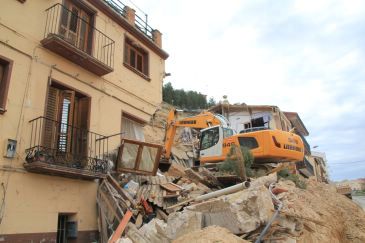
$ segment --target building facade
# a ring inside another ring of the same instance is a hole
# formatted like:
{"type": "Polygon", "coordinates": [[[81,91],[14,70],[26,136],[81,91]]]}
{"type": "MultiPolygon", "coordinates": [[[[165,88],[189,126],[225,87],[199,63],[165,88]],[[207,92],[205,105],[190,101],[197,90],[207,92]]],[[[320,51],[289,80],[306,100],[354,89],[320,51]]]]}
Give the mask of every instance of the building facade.
{"type": "Polygon", "coordinates": [[[209,109],[211,111],[222,115],[226,117],[229,121],[232,128],[239,132],[243,130],[248,129],[260,127],[265,127],[271,129],[277,129],[285,131],[289,131],[292,127],[290,122],[281,110],[277,106],[263,105],[247,105],[245,104],[233,105],[223,102],[209,109]]]}
{"type": "Polygon", "coordinates": [[[169,56],[162,48],[161,32],[152,28],[130,8],[118,0],[56,0],[42,1],[20,0],[3,0],[0,10],[0,184],[0,241],[7,242],[96,242],[98,238],[96,195],[98,182],[113,165],[108,162],[110,151],[114,151],[120,144],[120,134],[124,129],[122,124],[134,124],[138,128],[148,121],[162,100],[162,83],[165,73],[165,61],[169,56]]]}

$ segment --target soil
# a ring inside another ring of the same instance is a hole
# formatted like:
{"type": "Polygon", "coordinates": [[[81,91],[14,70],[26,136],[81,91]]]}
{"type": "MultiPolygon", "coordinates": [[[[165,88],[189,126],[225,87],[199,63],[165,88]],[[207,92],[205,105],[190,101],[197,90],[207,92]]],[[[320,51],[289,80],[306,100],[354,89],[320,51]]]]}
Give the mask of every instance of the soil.
{"type": "Polygon", "coordinates": [[[200,230],[194,231],[188,234],[182,236],[173,241],[173,243],[187,243],[185,242],[194,243],[241,243],[250,242],[245,240],[244,240],[237,236],[233,234],[227,229],[222,227],[216,226],[210,226],[200,230]]]}
{"type": "Polygon", "coordinates": [[[296,227],[302,226],[302,229],[296,238],[297,242],[365,242],[365,213],[363,209],[348,198],[336,192],[335,186],[323,183],[319,183],[313,180],[307,180],[307,189],[300,189],[294,186],[291,182],[283,181],[278,184],[289,190],[279,195],[284,203],[281,215],[288,217],[297,221],[296,227]]]}

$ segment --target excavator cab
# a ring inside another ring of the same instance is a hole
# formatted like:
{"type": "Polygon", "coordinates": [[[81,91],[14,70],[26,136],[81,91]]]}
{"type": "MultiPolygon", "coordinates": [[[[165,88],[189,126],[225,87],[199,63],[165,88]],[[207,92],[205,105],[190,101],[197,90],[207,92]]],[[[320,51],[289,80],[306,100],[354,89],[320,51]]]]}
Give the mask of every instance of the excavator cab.
{"type": "Polygon", "coordinates": [[[215,161],[220,161],[224,160],[225,156],[224,156],[222,148],[223,148],[224,139],[232,136],[236,134],[236,132],[232,129],[228,127],[223,127],[219,125],[215,126],[204,129],[201,130],[200,141],[200,151],[199,156],[200,158],[204,158],[204,160],[215,161]]]}

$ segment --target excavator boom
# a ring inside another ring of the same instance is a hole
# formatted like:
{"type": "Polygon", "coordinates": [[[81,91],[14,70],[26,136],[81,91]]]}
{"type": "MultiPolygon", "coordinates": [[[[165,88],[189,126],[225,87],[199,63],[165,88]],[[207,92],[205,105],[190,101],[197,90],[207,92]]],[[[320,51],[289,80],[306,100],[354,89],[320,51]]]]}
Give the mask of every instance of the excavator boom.
{"type": "Polygon", "coordinates": [[[222,117],[217,116],[210,112],[205,111],[195,116],[185,118],[180,120],[176,120],[177,112],[174,108],[169,113],[167,119],[165,138],[165,147],[164,159],[169,159],[171,155],[171,150],[176,132],[177,127],[189,127],[199,129],[207,128],[207,127],[224,124],[228,122],[222,117]]]}

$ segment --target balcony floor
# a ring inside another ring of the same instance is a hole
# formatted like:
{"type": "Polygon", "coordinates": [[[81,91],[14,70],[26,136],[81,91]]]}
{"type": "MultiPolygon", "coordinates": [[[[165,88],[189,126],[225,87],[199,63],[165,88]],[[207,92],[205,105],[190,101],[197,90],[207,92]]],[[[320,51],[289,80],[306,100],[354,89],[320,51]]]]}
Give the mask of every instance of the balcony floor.
{"type": "Polygon", "coordinates": [[[103,173],[93,172],[86,170],[74,168],[67,167],[59,165],[53,164],[48,163],[40,161],[35,161],[28,163],[24,163],[24,167],[27,171],[37,173],[51,175],[59,176],[64,177],[76,179],[83,179],[87,180],[100,179],[106,178],[106,174],[103,173]]]}
{"type": "Polygon", "coordinates": [[[74,46],[63,39],[59,36],[55,34],[49,34],[46,38],[41,41],[42,45],[46,48],[77,64],[89,71],[99,76],[102,76],[109,73],[114,69],[107,65],[83,51],[74,46]]]}

